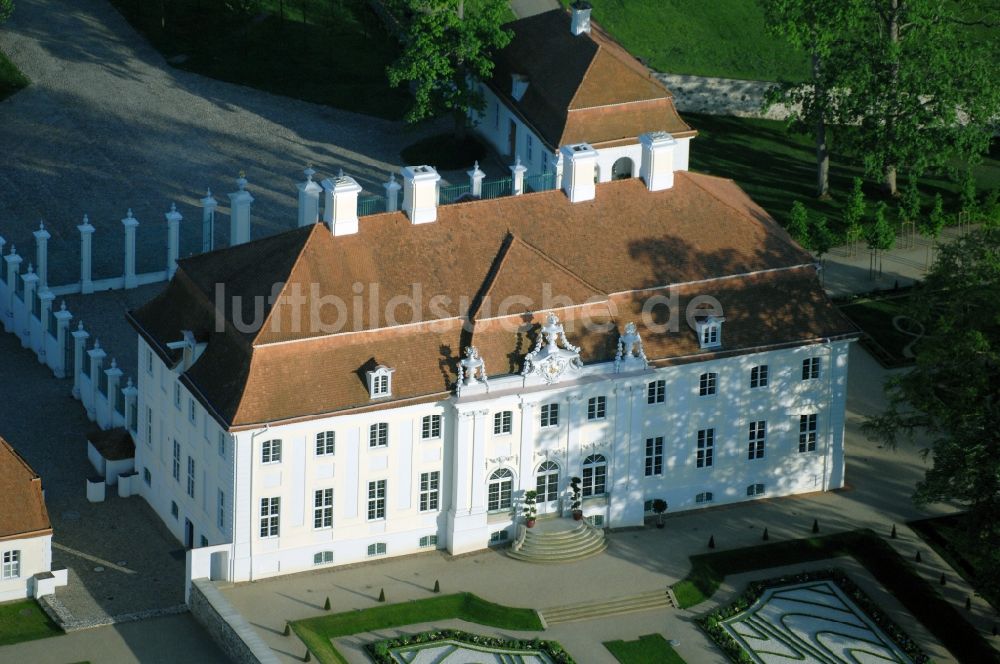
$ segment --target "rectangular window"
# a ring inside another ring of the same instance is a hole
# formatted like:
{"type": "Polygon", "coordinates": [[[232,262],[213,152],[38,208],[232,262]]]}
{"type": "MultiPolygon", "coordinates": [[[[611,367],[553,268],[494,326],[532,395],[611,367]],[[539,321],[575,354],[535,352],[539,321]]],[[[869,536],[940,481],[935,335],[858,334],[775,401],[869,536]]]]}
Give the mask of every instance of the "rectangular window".
{"type": "Polygon", "coordinates": [[[494,544],[502,542],[508,540],[508,532],[505,530],[501,530],[492,532],[490,536],[490,544],[494,544]]]}
{"type": "Polygon", "coordinates": [[[531,134],[526,135],[526,146],[527,160],[530,165],[533,158],[533,138],[531,134]]]}
{"type": "Polygon", "coordinates": [[[386,500],[386,479],[368,482],[368,507],[367,516],[368,520],[379,520],[385,518],[386,500]]]}
{"type": "Polygon", "coordinates": [[[540,427],[558,426],[559,416],[559,404],[546,404],[541,406],[541,420],[540,427]]]}
{"type": "Polygon", "coordinates": [[[498,100],[494,105],[494,121],[495,129],[499,129],[500,125],[500,104],[498,100]]]}
{"type": "Polygon", "coordinates": [[[203,547],[207,547],[209,543],[209,542],[206,536],[202,535],[200,537],[200,546],[203,547]]]}
{"type": "Polygon", "coordinates": [[[699,382],[699,396],[715,395],[717,390],[717,373],[704,373],[700,375],[699,382]]]}
{"type": "Polygon", "coordinates": [[[647,404],[665,403],[665,380],[658,380],[647,383],[647,404]]]}
{"type": "Polygon", "coordinates": [[[218,445],[218,453],[221,458],[225,458],[226,454],[226,440],[224,431],[219,431],[218,434],[217,447],[218,445]]]}
{"type": "Polygon", "coordinates": [[[327,456],[335,454],[335,431],[325,431],[316,434],[315,451],[316,456],[327,456]]]}
{"type": "Polygon", "coordinates": [[[325,551],[317,552],[314,556],[314,565],[328,564],[333,562],[333,551],[325,551]]]}
{"type": "Polygon", "coordinates": [[[388,423],[377,423],[371,425],[369,431],[369,447],[374,448],[387,447],[388,441],[388,423]]]}
{"type": "Polygon", "coordinates": [[[143,468],[143,477],[144,481],[147,486],[151,486],[151,473],[149,468],[143,468]]]}
{"type": "Polygon", "coordinates": [[[261,458],[262,464],[279,463],[281,460],[282,446],[282,441],[278,439],[265,441],[262,443],[261,458]]]}
{"type": "Polygon", "coordinates": [[[280,497],[261,498],[260,507],[260,538],[271,538],[279,536],[280,532],[280,497]]]}
{"type": "Polygon", "coordinates": [[[153,354],[152,350],[146,349],[146,370],[149,375],[153,375],[154,371],[153,354]]]}
{"type": "Polygon", "coordinates": [[[225,527],[225,494],[220,488],[217,495],[217,525],[219,530],[223,531],[225,527]]]}
{"type": "Polygon", "coordinates": [[[663,436],[658,437],[647,438],[645,442],[645,476],[653,476],[662,474],[663,457],[663,436]]]}
{"type": "Polygon", "coordinates": [[[750,378],[750,388],[753,389],[767,387],[768,385],[768,374],[769,372],[768,365],[759,365],[751,369],[750,378]]]}
{"type": "Polygon", "coordinates": [[[2,552],[2,573],[0,577],[5,580],[10,579],[16,579],[20,577],[20,550],[11,550],[2,552]]]}
{"type": "Polygon", "coordinates": [[[696,502],[697,504],[712,502],[714,498],[712,492],[701,492],[696,495],[696,502]]]}
{"type": "Polygon", "coordinates": [[[435,471],[420,474],[420,494],[419,507],[420,511],[434,511],[438,509],[439,503],[439,479],[440,475],[439,471],[435,471]]]}
{"type": "Polygon", "coordinates": [[[148,446],[152,446],[153,436],[153,412],[151,407],[146,407],[146,441],[148,446]]]}
{"type": "Polygon", "coordinates": [[[368,546],[367,551],[367,555],[371,557],[376,556],[386,555],[387,551],[387,547],[386,543],[373,543],[368,546]]]}
{"type": "Polygon", "coordinates": [[[177,505],[175,501],[171,501],[171,514],[173,518],[178,519],[179,515],[179,510],[177,505]]]}
{"type": "Polygon", "coordinates": [[[582,495],[584,498],[592,496],[602,495],[606,493],[606,481],[607,465],[602,455],[600,458],[589,457],[585,461],[582,471],[582,495]]]}
{"type": "Polygon", "coordinates": [[[324,529],[332,527],[333,517],[333,488],[328,488],[314,491],[314,529],[324,529]]]}
{"type": "Polygon", "coordinates": [[[696,464],[698,468],[713,466],[714,460],[714,428],[698,430],[697,439],[697,443],[696,464]]]}
{"type": "Polygon", "coordinates": [[[438,439],[441,435],[441,415],[429,415],[422,418],[422,426],[421,435],[422,439],[438,439]]]}
{"type": "Polygon", "coordinates": [[[494,414],[494,435],[506,435],[511,433],[512,429],[512,411],[503,411],[494,414]]]}
{"type": "Polygon", "coordinates": [[[746,494],[749,497],[754,497],[764,495],[765,491],[765,485],[762,483],[747,485],[746,494]]]}
{"type": "Polygon", "coordinates": [[[799,453],[811,452],[816,450],[817,434],[817,414],[800,415],[799,441],[798,448],[799,453]]]}
{"type": "Polygon", "coordinates": [[[192,423],[196,423],[196,409],[195,402],[193,398],[189,398],[189,421],[192,423]]]}
{"type": "Polygon", "coordinates": [[[592,397],[588,401],[588,420],[597,420],[604,419],[606,415],[606,396],[592,397]]]}
{"type": "Polygon", "coordinates": [[[806,380],[818,379],[820,370],[820,358],[816,357],[804,359],[802,365],[802,372],[801,377],[803,381],[806,380]]]}
{"type": "Polygon", "coordinates": [[[174,439],[173,444],[173,461],[172,474],[175,481],[179,482],[180,474],[180,445],[178,441],[174,439]]]}
{"type": "Polygon", "coordinates": [[[181,410],[181,387],[179,382],[174,382],[174,405],[177,410],[181,410]]]}
{"type": "Polygon", "coordinates": [[[419,541],[419,545],[421,548],[428,547],[435,547],[437,544],[437,536],[435,535],[422,536],[419,541]]]}
{"type": "Polygon", "coordinates": [[[187,459],[187,494],[194,499],[195,493],[195,461],[190,455],[187,459]]]}
{"type": "Polygon", "coordinates": [[[702,335],[702,346],[713,346],[718,345],[718,335],[719,329],[718,325],[707,325],[703,328],[702,335]]]}
{"type": "Polygon", "coordinates": [[[763,458],[764,454],[766,437],[766,421],[754,421],[749,423],[748,444],[748,459],[752,460],[763,458]]]}

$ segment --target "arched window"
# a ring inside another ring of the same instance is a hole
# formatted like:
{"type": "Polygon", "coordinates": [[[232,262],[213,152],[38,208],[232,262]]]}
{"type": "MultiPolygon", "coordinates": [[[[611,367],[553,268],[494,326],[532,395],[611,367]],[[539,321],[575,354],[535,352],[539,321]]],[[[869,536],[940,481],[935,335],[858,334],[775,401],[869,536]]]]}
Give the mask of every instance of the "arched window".
{"type": "Polygon", "coordinates": [[[491,474],[488,481],[488,510],[493,511],[507,509],[511,508],[511,500],[514,474],[509,469],[501,468],[491,474]]]}
{"type": "Polygon", "coordinates": [[[612,164],[611,179],[616,180],[627,179],[633,177],[634,164],[631,158],[627,157],[621,157],[612,164]]]}
{"type": "Polygon", "coordinates": [[[559,472],[559,468],[558,464],[552,461],[547,461],[540,464],[536,477],[537,503],[544,503],[556,501],[558,496],[559,472]]]}
{"type": "Polygon", "coordinates": [[[583,497],[601,495],[606,493],[607,460],[602,454],[595,454],[586,457],[583,464],[582,487],[582,493],[583,497]]]}

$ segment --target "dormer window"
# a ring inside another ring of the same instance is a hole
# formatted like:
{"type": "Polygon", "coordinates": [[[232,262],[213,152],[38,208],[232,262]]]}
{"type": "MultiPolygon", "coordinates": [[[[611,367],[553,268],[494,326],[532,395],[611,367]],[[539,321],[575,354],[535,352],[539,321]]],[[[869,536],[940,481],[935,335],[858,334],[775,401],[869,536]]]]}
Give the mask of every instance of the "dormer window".
{"type": "Polygon", "coordinates": [[[391,376],[394,370],[384,366],[379,366],[375,370],[367,372],[368,378],[368,385],[371,399],[377,399],[391,396],[391,376]]]}
{"type": "Polygon", "coordinates": [[[721,328],[725,318],[713,316],[708,316],[703,318],[698,318],[696,324],[696,329],[701,349],[707,349],[721,347],[722,332],[721,328]]]}
{"type": "Polygon", "coordinates": [[[511,96],[516,101],[520,101],[526,92],[528,85],[528,78],[524,75],[514,73],[516,74],[512,74],[512,79],[511,96]]]}

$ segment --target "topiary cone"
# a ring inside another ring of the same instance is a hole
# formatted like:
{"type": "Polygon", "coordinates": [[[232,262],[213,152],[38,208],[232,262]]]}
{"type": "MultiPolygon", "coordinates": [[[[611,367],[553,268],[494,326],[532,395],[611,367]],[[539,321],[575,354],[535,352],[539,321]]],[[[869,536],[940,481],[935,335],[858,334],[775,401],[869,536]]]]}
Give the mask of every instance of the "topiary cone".
{"type": "Polygon", "coordinates": [[[311,660],[311,653],[312,652],[307,649],[305,654],[303,658],[303,662],[310,662],[311,660]]]}
{"type": "Polygon", "coordinates": [[[290,625],[287,621],[283,631],[283,636],[290,636],[291,631],[290,626],[290,625]]]}
{"type": "Polygon", "coordinates": [[[818,519],[814,519],[814,521],[812,527],[812,533],[819,533],[820,529],[819,528],[818,519]]]}
{"type": "Polygon", "coordinates": [[[714,535],[711,535],[708,544],[708,548],[713,549],[715,548],[715,544],[714,535]]]}
{"type": "Polygon", "coordinates": [[[768,541],[769,539],[769,534],[768,529],[766,526],[765,528],[762,535],[762,540],[764,541],[768,541]]]}
{"type": "Polygon", "coordinates": [[[895,539],[897,538],[897,534],[896,525],[894,524],[893,523],[890,534],[890,538],[895,539]]]}
{"type": "Polygon", "coordinates": [[[941,573],[940,580],[940,585],[945,586],[947,581],[945,573],[941,573]]]}
{"type": "Polygon", "coordinates": [[[972,607],[971,602],[971,597],[967,595],[965,602],[965,606],[966,610],[971,611],[972,607]]]}
{"type": "Polygon", "coordinates": [[[327,611],[331,610],[331,603],[329,597],[326,597],[324,605],[324,610],[328,610],[327,611]]]}
{"type": "Polygon", "coordinates": [[[993,636],[997,636],[998,634],[998,628],[995,622],[992,627],[992,634],[993,636]]]}
{"type": "Polygon", "coordinates": [[[439,580],[435,580],[435,582],[433,590],[434,593],[439,593],[440,591],[440,587],[439,580]]]}
{"type": "Polygon", "coordinates": [[[380,593],[378,598],[378,602],[384,602],[386,601],[385,597],[384,588],[382,588],[381,590],[380,588],[380,593]]]}
{"type": "Polygon", "coordinates": [[[922,562],[922,558],[921,553],[918,549],[915,556],[915,561],[919,563],[922,562]]]}

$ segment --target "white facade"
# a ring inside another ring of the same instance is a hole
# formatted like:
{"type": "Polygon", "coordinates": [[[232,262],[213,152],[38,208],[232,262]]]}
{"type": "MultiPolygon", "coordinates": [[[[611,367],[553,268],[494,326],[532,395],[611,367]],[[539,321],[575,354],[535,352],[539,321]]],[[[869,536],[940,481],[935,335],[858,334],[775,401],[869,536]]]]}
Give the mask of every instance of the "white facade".
{"type": "Polygon", "coordinates": [[[55,585],[66,585],[66,571],[61,569],[58,580],[50,571],[51,565],[51,534],[38,536],[0,540],[0,602],[4,602],[53,593],[55,585]],[[52,581],[46,585],[46,577],[52,576],[52,581]],[[42,579],[35,578],[36,574],[42,575],[42,579]]]}
{"type": "Polygon", "coordinates": [[[568,487],[571,476],[584,477],[584,513],[610,527],[641,526],[650,500],[664,498],[669,513],[710,505],[839,488],[844,482],[843,430],[849,341],[815,344],[689,364],[617,373],[613,361],[569,370],[551,385],[536,376],[504,376],[483,384],[475,381],[447,400],[226,434],[202,409],[141,339],[138,350],[154,370],[141,372],[140,433],[135,466],[142,477],[148,468],[152,482],[140,484],[142,493],[179,539],[194,546],[234,543],[219,564],[226,568],[225,578],[240,581],[439,548],[462,554],[511,538],[523,491],[538,488],[541,466],[557,469],[541,483],[556,490],[539,498],[539,514],[569,514],[568,487]],[[803,360],[818,361],[818,377],[803,380],[803,360]],[[714,374],[715,394],[701,394],[705,374],[714,374]],[[189,495],[188,457],[194,461],[194,497],[189,495]],[[489,480],[497,471],[509,477],[510,501],[501,480],[489,480]],[[174,440],[179,447],[179,478],[174,477],[174,440]],[[174,403],[174,386],[179,385],[180,409],[174,403]],[[760,385],[762,366],[766,366],[766,385],[760,385]],[[147,424],[148,408],[154,416],[151,431],[147,424]]]}

